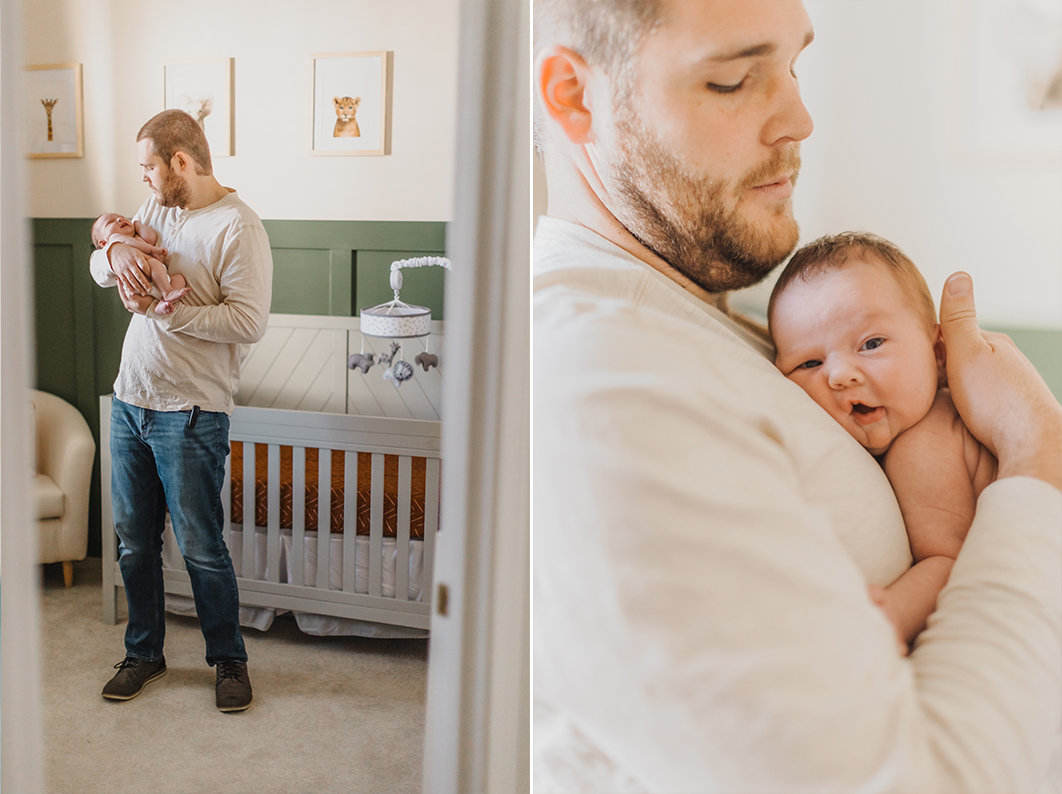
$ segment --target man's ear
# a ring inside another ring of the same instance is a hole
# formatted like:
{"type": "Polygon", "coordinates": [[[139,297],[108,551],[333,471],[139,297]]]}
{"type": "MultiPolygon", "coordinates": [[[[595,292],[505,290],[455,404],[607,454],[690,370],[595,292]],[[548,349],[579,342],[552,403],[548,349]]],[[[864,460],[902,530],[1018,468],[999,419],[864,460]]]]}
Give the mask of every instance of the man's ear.
{"type": "Polygon", "coordinates": [[[933,329],[933,333],[935,340],[933,347],[937,367],[938,381],[938,388],[947,386],[946,367],[946,349],[940,325],[936,324],[933,329]]]}
{"type": "Polygon", "coordinates": [[[171,169],[179,173],[183,174],[189,169],[194,167],[191,157],[181,150],[174,153],[169,165],[171,169]]]}
{"type": "Polygon", "coordinates": [[[541,54],[537,62],[537,85],[544,110],[561,128],[572,143],[581,144],[593,142],[592,111],[586,97],[586,91],[592,70],[582,57],[566,47],[556,46],[541,54]]]}

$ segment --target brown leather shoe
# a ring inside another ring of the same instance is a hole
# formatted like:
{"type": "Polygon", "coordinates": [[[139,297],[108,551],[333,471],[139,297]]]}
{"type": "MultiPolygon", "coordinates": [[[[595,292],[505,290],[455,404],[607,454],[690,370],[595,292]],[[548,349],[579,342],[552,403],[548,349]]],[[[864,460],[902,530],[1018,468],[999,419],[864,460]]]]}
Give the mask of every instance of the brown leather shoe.
{"type": "Polygon", "coordinates": [[[132,699],[141,693],[145,685],[165,675],[167,670],[164,656],[155,661],[148,661],[132,657],[128,657],[114,666],[118,671],[105,686],[101,694],[106,699],[123,701],[132,699]]]}
{"type": "Polygon", "coordinates": [[[223,712],[236,712],[246,710],[250,706],[252,699],[252,691],[246,663],[233,660],[225,660],[217,662],[216,669],[216,707],[223,712]]]}

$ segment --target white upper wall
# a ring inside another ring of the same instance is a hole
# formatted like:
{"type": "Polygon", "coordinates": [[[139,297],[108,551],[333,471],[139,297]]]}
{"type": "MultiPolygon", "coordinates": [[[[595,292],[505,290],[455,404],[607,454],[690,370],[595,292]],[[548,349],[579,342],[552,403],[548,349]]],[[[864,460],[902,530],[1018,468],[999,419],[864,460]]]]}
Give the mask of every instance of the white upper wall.
{"type": "MultiPolygon", "coordinates": [[[[900,246],[921,269],[937,301],[946,276],[960,268],[973,274],[980,317],[987,325],[1062,328],[1062,133],[1045,145],[1026,145],[1019,136],[989,144],[978,141],[980,131],[993,131],[974,111],[973,96],[992,89],[977,72],[977,62],[986,63],[990,41],[977,42],[977,15],[981,10],[1022,3],[1059,10],[1056,0],[804,0],[817,37],[796,64],[803,95],[816,129],[802,147],[803,167],[793,202],[803,241],[846,230],[866,230],[887,237],[900,246]]],[[[764,315],[774,277],[757,287],[735,295],[732,302],[737,308],[764,315]]],[[[542,171],[535,166],[535,213],[546,211],[542,171]]],[[[1062,25],[1044,28],[1051,36],[1062,37],[1062,25]]]]}
{"type": "MultiPolygon", "coordinates": [[[[1016,135],[993,142],[979,140],[992,129],[974,115],[975,90],[984,96],[991,88],[976,71],[978,63],[988,63],[990,40],[976,43],[978,11],[1019,3],[1012,0],[804,0],[817,38],[796,64],[804,100],[815,122],[815,131],[802,147],[803,166],[794,201],[803,243],[827,233],[856,229],[877,233],[897,243],[920,268],[937,301],[947,275],[962,268],[974,276],[979,315],[985,324],[1061,328],[1062,324],[1062,132],[1048,145],[1031,145],[1016,135]]],[[[763,313],[773,280],[735,298],[734,303],[763,313]]],[[[1055,65],[1062,50],[1062,14],[1056,35],[1055,65]]],[[[1040,0],[1019,0],[1034,6],[1045,6],[1040,0]]],[[[1046,0],[1046,6],[1062,7],[1056,0],[1046,0]]]]}
{"type": "Polygon", "coordinates": [[[26,0],[24,58],[26,64],[84,63],[85,158],[28,161],[29,217],[93,217],[105,211],[134,212],[149,195],[137,163],[135,136],[145,121],[163,108],[163,64],[168,61],[226,57],[235,58],[235,157],[214,157],[214,172],[222,184],[233,187],[263,218],[333,220],[451,220],[456,121],[458,0],[106,0],[26,0]],[[383,156],[311,156],[310,149],[311,55],[384,50],[394,52],[391,155],[383,156]]]}

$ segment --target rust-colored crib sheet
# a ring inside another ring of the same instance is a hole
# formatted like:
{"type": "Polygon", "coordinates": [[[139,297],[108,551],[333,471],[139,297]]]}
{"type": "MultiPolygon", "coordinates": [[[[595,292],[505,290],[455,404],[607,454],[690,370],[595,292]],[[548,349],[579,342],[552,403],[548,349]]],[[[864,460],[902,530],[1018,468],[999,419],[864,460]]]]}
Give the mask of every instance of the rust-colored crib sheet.
{"type": "MultiPolygon", "coordinates": [[[[398,504],[398,455],[384,455],[384,536],[393,537],[397,535],[398,504]]],[[[410,538],[422,539],[424,532],[424,515],[426,458],[412,457],[410,538]]],[[[357,472],[356,534],[369,535],[371,474],[371,454],[359,452],[357,472]]],[[[332,533],[342,533],[345,495],[345,456],[342,451],[332,450],[331,510],[330,527],[332,533]]],[[[292,529],[293,455],[291,446],[280,446],[280,528],[292,529]]],[[[268,448],[264,445],[255,445],[255,525],[261,527],[268,526],[267,477],[268,448]]],[[[318,448],[306,448],[306,463],[305,529],[316,530],[318,526],[318,448]]],[[[231,443],[231,514],[233,523],[243,523],[243,443],[235,441],[231,443]]]]}

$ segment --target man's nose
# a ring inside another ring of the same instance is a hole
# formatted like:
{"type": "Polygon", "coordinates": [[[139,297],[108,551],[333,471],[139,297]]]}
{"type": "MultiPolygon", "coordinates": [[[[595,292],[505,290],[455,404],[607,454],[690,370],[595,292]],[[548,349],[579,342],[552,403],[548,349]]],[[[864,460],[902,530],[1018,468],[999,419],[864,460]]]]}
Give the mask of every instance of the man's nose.
{"type": "Polygon", "coordinates": [[[773,114],[763,130],[765,145],[773,145],[790,141],[799,142],[809,137],[814,127],[813,121],[800,95],[799,85],[795,76],[790,76],[779,87],[775,95],[776,106],[773,114]]]}

